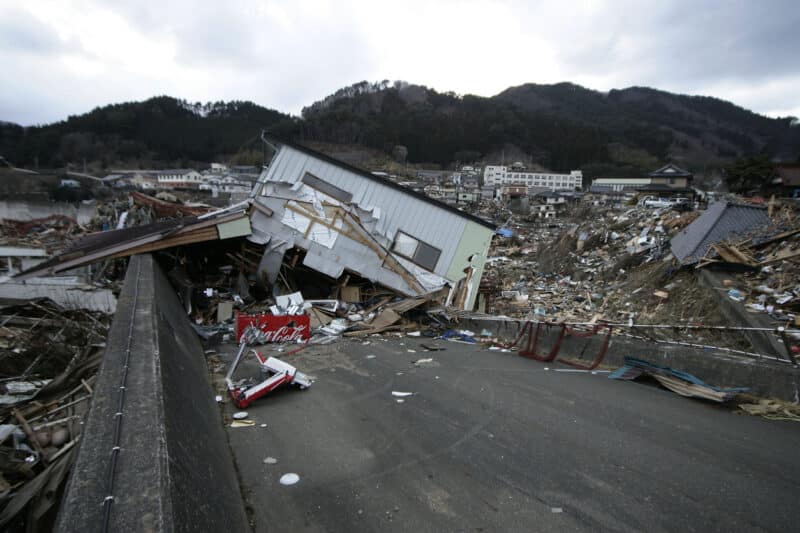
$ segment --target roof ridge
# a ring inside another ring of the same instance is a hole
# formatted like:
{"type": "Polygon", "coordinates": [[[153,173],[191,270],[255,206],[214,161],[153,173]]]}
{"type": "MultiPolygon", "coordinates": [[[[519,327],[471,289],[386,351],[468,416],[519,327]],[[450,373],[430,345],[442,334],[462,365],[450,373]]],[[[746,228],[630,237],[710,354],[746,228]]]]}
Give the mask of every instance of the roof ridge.
{"type": "Polygon", "coordinates": [[[266,132],[265,137],[275,142],[297,150],[359,175],[365,178],[375,182],[400,191],[406,194],[445,210],[449,211],[471,221],[493,230],[496,229],[496,225],[485,220],[477,216],[464,211],[397,183],[374,175],[367,170],[345,162],[323,153],[303,145],[286,140],[266,132]]]}

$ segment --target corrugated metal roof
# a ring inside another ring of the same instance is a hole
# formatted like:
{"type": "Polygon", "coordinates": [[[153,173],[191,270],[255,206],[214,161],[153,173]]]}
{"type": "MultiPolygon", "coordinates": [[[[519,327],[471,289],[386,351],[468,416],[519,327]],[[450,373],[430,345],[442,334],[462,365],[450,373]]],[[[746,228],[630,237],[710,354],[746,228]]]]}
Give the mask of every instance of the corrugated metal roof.
{"type": "Polygon", "coordinates": [[[672,253],[684,266],[695,263],[705,255],[712,244],[719,243],[759,227],[766,227],[771,223],[765,207],[729,203],[725,201],[719,201],[710,205],[706,211],[692,223],[675,236],[670,242],[672,253]]]}
{"type": "MultiPolygon", "coordinates": [[[[427,196],[424,194],[398,184],[390,180],[374,175],[366,170],[354,166],[302,145],[296,144],[267,134],[267,138],[280,145],[286,146],[326,163],[339,167],[343,170],[396,190],[404,194],[412,196],[437,208],[446,210],[493,230],[495,229],[495,225],[477,216],[461,211],[454,207],[427,196]]],[[[270,165],[271,170],[274,161],[270,165]]]]}
{"type": "Polygon", "coordinates": [[[9,282],[0,284],[0,298],[9,299],[29,300],[39,298],[48,298],[68,309],[85,309],[107,313],[115,313],[117,301],[111,290],[98,288],[80,283],[74,283],[70,285],[62,285],[57,279],[51,284],[49,278],[39,278],[25,283],[9,282]]]}
{"type": "MultiPolygon", "coordinates": [[[[275,156],[260,182],[278,182],[297,184],[307,172],[339,188],[352,194],[352,202],[362,209],[379,208],[381,212],[374,230],[391,240],[399,230],[441,250],[441,255],[433,272],[441,276],[446,276],[468,221],[476,218],[428,198],[421,199],[418,194],[385,180],[373,176],[369,179],[364,179],[363,171],[355,172],[348,167],[310,154],[285,144],[275,156]]],[[[483,227],[491,228],[495,227],[478,218],[483,227]]]]}

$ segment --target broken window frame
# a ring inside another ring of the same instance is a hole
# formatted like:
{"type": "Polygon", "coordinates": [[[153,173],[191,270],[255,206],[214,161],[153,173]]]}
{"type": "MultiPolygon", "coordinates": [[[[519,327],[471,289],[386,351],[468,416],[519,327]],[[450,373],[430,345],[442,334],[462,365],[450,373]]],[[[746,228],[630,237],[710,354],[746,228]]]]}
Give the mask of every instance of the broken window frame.
{"type": "Polygon", "coordinates": [[[441,256],[441,249],[437,248],[406,232],[399,230],[395,233],[395,237],[390,250],[395,254],[406,259],[427,270],[434,272],[441,256]],[[398,249],[398,241],[404,237],[417,242],[413,253],[408,254],[398,249]],[[435,254],[432,263],[425,262],[420,256],[427,252],[434,252],[435,254]]]}

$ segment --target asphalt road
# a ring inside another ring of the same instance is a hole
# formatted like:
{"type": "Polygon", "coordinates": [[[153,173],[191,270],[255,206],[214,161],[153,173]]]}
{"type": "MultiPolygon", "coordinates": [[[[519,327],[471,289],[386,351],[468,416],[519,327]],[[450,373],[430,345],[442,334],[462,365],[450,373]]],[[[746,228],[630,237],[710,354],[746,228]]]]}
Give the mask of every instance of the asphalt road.
{"type": "Polygon", "coordinates": [[[734,414],[731,409],[678,396],[654,385],[608,380],[607,375],[556,371],[555,367],[473,346],[439,341],[446,351],[424,353],[418,344],[431,341],[409,338],[387,340],[370,337],[370,344],[345,339],[334,345],[309,349],[286,359],[317,379],[308,391],[289,389],[257,401],[247,410],[257,426],[227,430],[256,531],[488,531],[798,531],[800,520],[800,425],[734,414]],[[284,473],[297,473],[300,482],[286,487],[278,482],[284,473]],[[434,362],[416,367],[411,361],[431,357],[434,362]],[[415,393],[407,398],[393,397],[392,391],[415,393]],[[273,465],[263,462],[268,456],[277,460],[273,465]]]}

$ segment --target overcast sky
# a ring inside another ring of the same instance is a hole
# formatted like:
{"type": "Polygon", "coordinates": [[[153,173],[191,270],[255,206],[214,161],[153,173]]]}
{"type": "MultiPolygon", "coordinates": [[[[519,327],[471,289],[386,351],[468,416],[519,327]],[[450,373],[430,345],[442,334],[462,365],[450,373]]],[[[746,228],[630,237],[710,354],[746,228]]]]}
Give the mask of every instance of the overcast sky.
{"type": "Polygon", "coordinates": [[[55,121],[102,105],[166,94],[191,101],[248,100],[295,115],[304,106],[354,82],[402,79],[444,91],[491,96],[514,84],[570,81],[598,90],[643,85],[676,92],[717,96],[769,116],[800,116],[800,0],[705,1],[701,0],[544,0],[540,1],[380,0],[129,0],[0,0],[0,119],[28,125],[55,121]]]}

